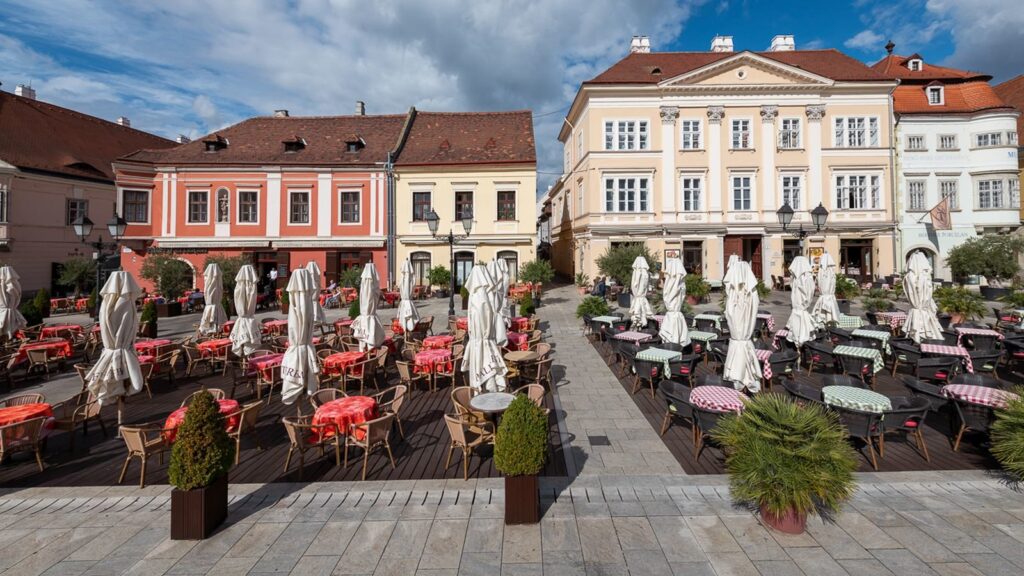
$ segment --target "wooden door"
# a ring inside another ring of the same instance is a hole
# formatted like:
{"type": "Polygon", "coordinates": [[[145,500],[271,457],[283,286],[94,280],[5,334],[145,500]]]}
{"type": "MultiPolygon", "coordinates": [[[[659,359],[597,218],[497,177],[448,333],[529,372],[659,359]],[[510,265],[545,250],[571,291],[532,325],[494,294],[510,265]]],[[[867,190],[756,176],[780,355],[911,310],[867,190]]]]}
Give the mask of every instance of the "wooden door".
{"type": "Polygon", "coordinates": [[[752,237],[747,240],[749,251],[749,260],[752,271],[757,279],[762,279],[762,263],[762,242],[760,237],[752,237]]]}
{"type": "Polygon", "coordinates": [[[728,261],[730,256],[734,254],[743,259],[743,236],[724,236],[724,250],[723,259],[727,266],[728,261]]]}

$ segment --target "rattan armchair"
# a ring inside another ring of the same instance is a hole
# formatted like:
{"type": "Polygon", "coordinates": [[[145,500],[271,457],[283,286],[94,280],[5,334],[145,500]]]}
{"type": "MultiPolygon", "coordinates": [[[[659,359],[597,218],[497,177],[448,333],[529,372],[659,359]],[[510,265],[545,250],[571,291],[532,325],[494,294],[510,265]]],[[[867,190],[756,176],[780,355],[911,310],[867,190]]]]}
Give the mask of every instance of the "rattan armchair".
{"type": "Polygon", "coordinates": [[[362,448],[364,453],[361,479],[365,482],[369,455],[375,448],[382,447],[387,451],[393,470],[396,466],[389,440],[395,414],[387,413],[378,418],[357,424],[351,425],[348,433],[345,437],[344,458],[344,467],[348,467],[348,455],[350,447],[362,448]]]}
{"type": "Polygon", "coordinates": [[[495,434],[493,424],[487,421],[477,422],[470,420],[463,416],[453,416],[445,414],[444,419],[451,439],[445,464],[445,471],[450,467],[453,452],[457,447],[462,451],[464,480],[468,480],[468,474],[469,458],[474,449],[493,442],[495,434]]]}
{"type": "Polygon", "coordinates": [[[404,439],[405,437],[400,415],[401,409],[404,404],[408,390],[406,385],[398,384],[371,396],[376,400],[379,411],[393,414],[401,437],[404,439]]]}
{"type": "Polygon", "coordinates": [[[104,437],[108,436],[105,425],[101,415],[101,406],[93,395],[89,392],[81,392],[74,397],[62,403],[52,406],[54,418],[51,426],[53,430],[69,431],[69,451],[74,453],[75,429],[81,425],[83,435],[88,434],[88,423],[93,420],[99,424],[104,437]]]}
{"type": "Polygon", "coordinates": [[[133,458],[139,458],[141,464],[139,488],[144,488],[147,463],[149,458],[154,455],[158,456],[160,464],[163,464],[163,454],[171,450],[172,444],[167,441],[164,433],[168,431],[162,428],[163,422],[154,422],[135,426],[120,426],[120,432],[128,452],[118,480],[118,484],[122,483],[133,458]]]}
{"type": "Polygon", "coordinates": [[[211,394],[215,400],[221,400],[227,398],[224,390],[216,388],[209,388],[205,389],[202,389],[192,393],[182,400],[180,407],[184,407],[190,405],[193,399],[198,395],[204,392],[211,394]]]}
{"type": "Polygon", "coordinates": [[[249,432],[254,439],[259,450],[263,449],[258,436],[256,429],[260,413],[265,404],[260,401],[255,401],[244,405],[236,412],[228,417],[234,416],[238,418],[238,424],[232,429],[228,430],[228,436],[235,440],[236,449],[234,462],[237,466],[240,460],[241,444],[243,435],[249,432]]]}
{"type": "Polygon", "coordinates": [[[43,461],[41,443],[41,431],[46,419],[45,417],[38,417],[23,421],[0,426],[0,464],[5,458],[10,453],[29,451],[34,452],[39,469],[43,471],[45,467],[43,461]]]}
{"type": "Polygon", "coordinates": [[[288,472],[292,455],[297,452],[300,460],[299,479],[301,480],[304,467],[304,455],[307,450],[318,448],[322,458],[326,447],[333,446],[335,453],[335,465],[340,467],[340,434],[335,422],[327,422],[320,424],[312,424],[310,416],[300,417],[283,417],[282,422],[285,427],[290,443],[284,466],[284,473],[288,472]]]}
{"type": "Polygon", "coordinates": [[[41,403],[45,402],[45,395],[38,393],[27,393],[9,397],[0,401],[0,408],[4,408],[29,404],[41,403]]]}

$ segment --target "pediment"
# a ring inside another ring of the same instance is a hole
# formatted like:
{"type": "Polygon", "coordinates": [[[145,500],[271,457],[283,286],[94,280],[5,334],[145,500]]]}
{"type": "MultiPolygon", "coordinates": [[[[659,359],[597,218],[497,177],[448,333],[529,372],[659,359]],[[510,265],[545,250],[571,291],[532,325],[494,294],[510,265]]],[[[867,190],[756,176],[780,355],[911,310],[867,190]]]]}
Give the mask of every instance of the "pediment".
{"type": "Polygon", "coordinates": [[[740,88],[759,86],[814,85],[832,85],[833,80],[781,62],[750,52],[743,52],[666,80],[660,83],[660,87],[710,86],[740,88]]]}

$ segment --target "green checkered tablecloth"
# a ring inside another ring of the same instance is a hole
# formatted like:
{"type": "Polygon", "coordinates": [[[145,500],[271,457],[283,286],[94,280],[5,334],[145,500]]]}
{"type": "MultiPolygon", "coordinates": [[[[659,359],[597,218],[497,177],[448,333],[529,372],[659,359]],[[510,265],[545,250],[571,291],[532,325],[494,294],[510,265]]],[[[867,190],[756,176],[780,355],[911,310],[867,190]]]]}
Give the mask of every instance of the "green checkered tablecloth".
{"type": "Polygon", "coordinates": [[[892,409],[891,402],[888,397],[870,390],[848,386],[826,386],[822,388],[823,400],[825,404],[863,411],[879,413],[892,409]]]}
{"type": "Polygon", "coordinates": [[[593,318],[590,320],[601,322],[610,325],[623,319],[621,317],[613,316],[598,316],[593,318]]]}
{"type": "Polygon", "coordinates": [[[837,323],[838,327],[844,329],[855,329],[863,326],[863,319],[857,316],[849,316],[841,314],[837,323]]]}
{"type": "Polygon", "coordinates": [[[637,360],[641,360],[655,362],[660,361],[664,363],[664,371],[666,374],[670,371],[669,362],[681,358],[682,356],[681,352],[661,349],[652,347],[638,352],[635,357],[637,360]]]}
{"type": "Polygon", "coordinates": [[[843,345],[839,345],[834,348],[833,355],[841,355],[869,359],[873,359],[874,368],[873,372],[877,373],[884,368],[884,364],[881,353],[877,350],[872,348],[866,348],[843,345]]]}
{"type": "Polygon", "coordinates": [[[721,329],[721,321],[723,320],[723,316],[717,314],[711,313],[700,313],[695,315],[693,325],[695,328],[697,325],[697,320],[709,320],[713,321],[716,329],[721,329]]]}
{"type": "Polygon", "coordinates": [[[716,333],[693,330],[688,332],[688,336],[693,340],[698,340],[706,343],[710,341],[719,337],[716,333]]]}
{"type": "Polygon", "coordinates": [[[852,335],[856,337],[868,338],[882,341],[883,348],[887,354],[891,353],[891,350],[889,346],[890,333],[885,331],[872,330],[863,328],[861,329],[857,329],[852,332],[852,335]]]}

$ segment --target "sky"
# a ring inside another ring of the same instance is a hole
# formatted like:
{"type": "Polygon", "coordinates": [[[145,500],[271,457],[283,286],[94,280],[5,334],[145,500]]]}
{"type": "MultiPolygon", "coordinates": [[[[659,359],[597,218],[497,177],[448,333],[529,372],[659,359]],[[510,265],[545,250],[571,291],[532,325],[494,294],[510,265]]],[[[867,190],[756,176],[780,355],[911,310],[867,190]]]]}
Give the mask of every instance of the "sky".
{"type": "Polygon", "coordinates": [[[653,51],[707,50],[714,35],[733,35],[736,50],[764,50],[776,34],[794,34],[798,48],[836,48],[870,64],[883,57],[885,43],[892,38],[899,54],[921,53],[925,61],[986,72],[1000,82],[1024,73],[1024,11],[1019,0],[619,0],[175,0],[167,2],[139,2],[72,0],[3,0],[0,9],[0,89],[11,91],[19,83],[31,83],[40,99],[111,120],[126,115],[137,128],[171,138],[181,133],[194,139],[249,117],[285,108],[295,115],[352,114],[356,100],[365,100],[368,114],[404,112],[411,106],[430,111],[533,110],[538,154],[539,194],[561,173],[561,147],[556,134],[579,85],[626,55],[632,35],[649,35],[653,51]]]}

